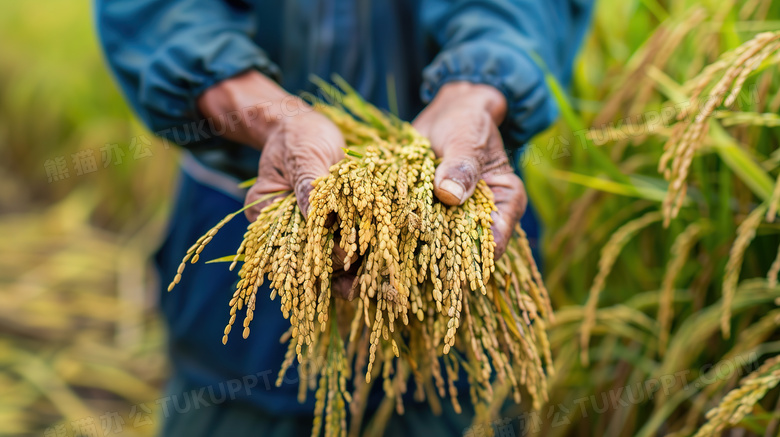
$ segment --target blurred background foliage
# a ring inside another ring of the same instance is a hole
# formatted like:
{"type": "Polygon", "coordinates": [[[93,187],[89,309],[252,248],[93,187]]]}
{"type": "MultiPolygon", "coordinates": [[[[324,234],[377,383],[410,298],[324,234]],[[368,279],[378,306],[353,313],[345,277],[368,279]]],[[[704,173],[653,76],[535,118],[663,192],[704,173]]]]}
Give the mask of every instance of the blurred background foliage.
{"type": "MultiPolygon", "coordinates": [[[[669,185],[657,168],[667,142],[675,129],[677,113],[688,105],[694,82],[688,82],[725,52],[731,51],[764,31],[780,31],[780,3],[769,1],[599,1],[598,7],[591,36],[582,51],[570,96],[558,94],[564,115],[558,124],[532,141],[523,157],[529,194],[547,230],[541,245],[545,255],[546,277],[558,316],[550,336],[558,370],[551,386],[551,404],[569,410],[565,424],[542,419],[542,435],[692,435],[705,420],[704,415],[760,363],[778,353],[778,311],[774,303],[780,292],[767,273],[778,249],[778,226],[762,216],[778,173],[778,124],[773,122],[780,107],[777,52],[750,74],[736,102],[728,108],[720,104],[708,120],[709,132],[691,160],[687,200],[676,218],[665,228],[660,213],[669,185]],[[672,376],[675,383],[649,397],[648,382],[672,376]],[[724,304],[722,297],[730,277],[738,280],[732,302],[724,304]],[[755,229],[743,224],[753,211],[760,222],[755,229]],[[589,315],[592,329],[582,332],[589,315]]],[[[737,416],[729,426],[763,435],[776,435],[779,410],[777,390],[768,392],[761,403],[747,405],[744,420],[737,416]]]]}
{"type": "MultiPolygon", "coordinates": [[[[541,246],[545,256],[545,276],[558,313],[550,336],[556,359],[556,376],[551,380],[550,401],[533,428],[512,418],[518,436],[524,431],[544,435],[692,435],[705,420],[705,414],[752,369],[780,351],[776,282],[766,278],[780,242],[780,226],[763,218],[752,236],[743,224],[752,211],[769,204],[766,181],[774,182],[780,170],[778,116],[780,80],[776,53],[747,78],[741,98],[731,107],[718,106],[709,135],[692,160],[687,200],[678,217],[664,228],[659,213],[668,185],[656,168],[675,121],[668,109],[684,107],[691,88],[685,84],[725,53],[764,31],[780,31],[780,4],[769,0],[719,1],[599,0],[591,35],[582,51],[570,92],[559,92],[562,120],[531,142],[522,157],[527,188],[546,229],[541,246]],[[682,373],[686,381],[642,399],[601,408],[623,388],[682,373]],[[723,293],[727,264],[739,234],[746,246],[725,332],[723,293]],[[592,329],[582,330],[590,312],[592,329]]],[[[6,1],[0,7],[0,313],[0,435],[87,435],[92,425],[99,434],[153,435],[159,422],[157,400],[165,377],[164,333],[154,310],[155,280],[148,259],[162,235],[175,184],[176,150],[167,149],[135,120],[111,80],[96,45],[89,2],[42,0],[34,2],[6,1]]],[[[772,390],[732,426],[760,435],[775,435],[780,411],[777,390],[772,390]]]]}
{"type": "Polygon", "coordinates": [[[94,35],[89,2],[48,0],[41,2],[4,2],[0,7],[0,236],[0,411],[0,435],[89,435],[94,426],[99,436],[120,430],[122,435],[153,435],[157,421],[151,408],[132,407],[147,401],[153,408],[165,376],[164,333],[154,310],[153,281],[148,259],[162,233],[174,183],[177,151],[167,150],[137,123],[116,89],[100,55],[94,35]],[[141,138],[152,141],[148,147],[141,138]],[[136,150],[129,149],[135,140],[136,150]]]}

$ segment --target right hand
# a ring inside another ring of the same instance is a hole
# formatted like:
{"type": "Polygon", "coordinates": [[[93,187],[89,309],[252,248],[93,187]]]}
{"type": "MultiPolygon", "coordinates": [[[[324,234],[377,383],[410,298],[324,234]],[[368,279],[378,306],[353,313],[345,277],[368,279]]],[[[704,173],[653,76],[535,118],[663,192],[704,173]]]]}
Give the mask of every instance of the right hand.
{"type": "MultiPolygon", "coordinates": [[[[274,82],[254,70],[222,82],[206,91],[198,100],[199,108],[205,117],[219,118],[220,114],[241,114],[241,118],[235,125],[235,129],[227,129],[225,136],[229,139],[247,144],[262,151],[256,181],[248,191],[245,200],[245,206],[270,193],[281,191],[295,192],[298,205],[305,218],[309,211],[309,195],[313,187],[312,182],[318,177],[327,175],[331,166],[343,158],[344,139],[337,126],[301,99],[286,92],[274,82]]],[[[345,253],[339,246],[334,247],[333,262],[334,273],[333,290],[337,296],[347,299],[354,298],[350,294],[355,276],[342,270],[345,253]]],[[[261,210],[274,199],[269,199],[247,209],[245,213],[250,222],[255,221],[261,210]]]]}
{"type": "MultiPolygon", "coordinates": [[[[298,205],[305,218],[308,214],[309,204],[309,195],[313,187],[312,182],[319,177],[328,175],[330,166],[343,159],[344,138],[338,128],[322,114],[316,112],[297,97],[288,107],[298,106],[295,115],[286,116],[279,120],[272,129],[262,150],[258,171],[258,178],[247,193],[245,203],[248,204],[270,193],[281,191],[291,191],[295,193],[298,205]]],[[[246,210],[245,214],[250,221],[254,221],[261,210],[273,200],[269,199],[246,210]]]]}
{"type": "MultiPolygon", "coordinates": [[[[311,184],[317,177],[327,175],[330,167],[343,157],[344,138],[338,128],[323,115],[318,113],[301,99],[288,93],[275,82],[256,71],[252,70],[221,82],[205,91],[198,100],[198,107],[204,116],[213,120],[227,120],[229,124],[224,135],[228,139],[245,144],[262,151],[256,183],[248,191],[245,204],[249,204],[264,195],[278,191],[294,191],[300,208],[305,217],[308,212],[308,195],[312,188],[311,184]]],[[[254,221],[263,207],[270,203],[272,199],[247,209],[246,216],[250,221],[254,221]]]]}

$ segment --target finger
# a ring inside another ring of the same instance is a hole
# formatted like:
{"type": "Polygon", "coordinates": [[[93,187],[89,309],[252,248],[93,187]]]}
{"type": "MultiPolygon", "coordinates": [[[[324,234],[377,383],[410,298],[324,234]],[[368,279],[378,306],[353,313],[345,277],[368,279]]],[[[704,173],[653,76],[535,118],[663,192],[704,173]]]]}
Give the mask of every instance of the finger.
{"type": "Polygon", "coordinates": [[[263,209],[281,197],[287,196],[291,190],[286,184],[274,185],[258,182],[249,189],[245,198],[245,206],[250,204],[261,198],[266,197],[268,194],[281,191],[284,192],[264,200],[246,209],[244,213],[247,218],[250,222],[254,222],[257,218],[263,209]]]}
{"type": "Polygon", "coordinates": [[[331,285],[331,289],[334,295],[342,299],[350,301],[356,297],[358,289],[357,284],[357,276],[353,273],[344,273],[333,277],[331,285]]]}
{"type": "MultiPolygon", "coordinates": [[[[335,242],[332,253],[332,263],[333,271],[338,271],[343,269],[346,265],[347,257],[347,253],[341,246],[341,239],[342,238],[338,237],[335,242]]],[[[358,253],[353,253],[350,257],[349,262],[349,266],[347,269],[354,266],[358,258],[358,253]]]]}
{"type": "Polygon", "coordinates": [[[341,131],[321,114],[314,114],[322,119],[312,118],[312,124],[297,130],[289,129],[284,133],[287,137],[285,142],[287,146],[285,168],[290,169],[292,186],[295,192],[297,201],[302,213],[307,217],[309,206],[309,197],[313,188],[312,184],[318,177],[327,175],[331,166],[341,160],[343,156],[342,148],[346,146],[341,131]]]}
{"type": "MultiPolygon", "coordinates": [[[[266,147],[260,159],[258,170],[258,177],[256,181],[249,189],[245,197],[245,206],[250,204],[261,198],[265,197],[270,193],[282,191],[288,192],[292,191],[292,187],[288,181],[288,177],[284,168],[281,164],[282,160],[281,155],[283,151],[282,147],[272,147],[266,147]]],[[[268,199],[246,209],[244,213],[250,222],[254,222],[262,209],[280,197],[288,195],[286,194],[281,194],[268,199]]]]}
{"type": "Polygon", "coordinates": [[[412,121],[412,125],[422,137],[430,138],[431,132],[431,127],[433,123],[435,116],[435,111],[430,110],[430,107],[428,107],[424,110],[412,121]]]}
{"type": "Polygon", "coordinates": [[[492,231],[496,243],[495,258],[498,259],[504,252],[513,234],[514,228],[525,212],[527,205],[527,195],[523,183],[519,177],[511,172],[498,173],[494,172],[485,176],[485,180],[493,193],[497,210],[491,214],[493,221],[492,231]]]}
{"type": "Polygon", "coordinates": [[[438,122],[433,131],[431,139],[433,148],[442,159],[441,164],[437,167],[434,179],[434,192],[438,199],[448,205],[460,205],[472,195],[477,183],[480,179],[491,133],[492,121],[489,115],[485,113],[475,113],[474,117],[470,117],[465,121],[458,118],[452,119],[443,124],[438,122]]]}

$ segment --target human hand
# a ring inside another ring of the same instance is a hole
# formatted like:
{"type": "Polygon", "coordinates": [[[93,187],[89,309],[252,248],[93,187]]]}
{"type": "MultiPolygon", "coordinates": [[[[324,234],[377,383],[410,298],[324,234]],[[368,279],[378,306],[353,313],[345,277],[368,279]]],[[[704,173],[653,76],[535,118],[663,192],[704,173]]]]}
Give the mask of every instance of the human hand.
{"type": "Polygon", "coordinates": [[[433,150],[441,160],[434,177],[434,193],[439,200],[448,205],[461,205],[473,194],[478,180],[483,178],[493,193],[497,211],[492,214],[493,222],[492,228],[496,245],[495,253],[497,258],[503,254],[516,225],[526,210],[527,198],[523,183],[510,166],[498,128],[506,114],[506,102],[502,93],[493,87],[465,82],[450,82],[441,87],[433,100],[414,120],[413,125],[420,133],[430,139],[433,150]]]}
{"type": "MultiPolygon", "coordinates": [[[[298,205],[305,218],[308,214],[310,193],[313,188],[312,183],[317,178],[328,174],[330,166],[341,160],[344,153],[342,149],[345,145],[341,132],[333,123],[301,100],[299,98],[288,106],[298,105],[296,114],[282,118],[271,130],[263,147],[258,170],[258,178],[249,190],[246,196],[247,205],[271,193],[282,191],[295,193],[298,205]]],[[[273,200],[269,199],[247,209],[246,214],[249,221],[254,221],[261,210],[273,200]]]]}
{"type": "MultiPolygon", "coordinates": [[[[201,112],[208,118],[231,112],[244,115],[234,130],[226,133],[229,139],[239,141],[261,150],[257,180],[246,193],[245,206],[276,192],[294,192],[301,212],[307,217],[312,182],[319,177],[328,174],[330,166],[343,159],[344,139],[339,129],[329,120],[301,99],[286,92],[274,82],[256,72],[250,72],[225,81],[208,90],[199,101],[201,112]],[[262,109],[262,113],[254,112],[250,108],[262,109]]],[[[345,251],[336,244],[333,255],[334,280],[333,285],[334,295],[351,300],[352,283],[356,275],[343,271],[345,251]]],[[[261,210],[275,199],[270,198],[247,209],[244,214],[251,221],[255,221],[261,210]]]]}
{"type": "MultiPolygon", "coordinates": [[[[261,154],[257,180],[248,191],[245,202],[247,205],[271,193],[282,191],[294,191],[299,208],[306,218],[309,206],[309,194],[313,188],[312,183],[316,178],[328,174],[330,166],[343,158],[344,139],[339,129],[323,115],[313,111],[312,107],[302,107],[297,115],[284,118],[276,129],[270,134],[261,154]]],[[[338,239],[334,245],[332,259],[334,272],[332,286],[332,290],[336,296],[349,300],[353,299],[355,289],[352,285],[356,278],[354,274],[343,270],[346,253],[340,246],[338,239]]],[[[273,201],[269,199],[247,209],[246,214],[250,221],[254,221],[262,208],[273,201]]],[[[307,105],[300,101],[295,104],[307,105]]]]}

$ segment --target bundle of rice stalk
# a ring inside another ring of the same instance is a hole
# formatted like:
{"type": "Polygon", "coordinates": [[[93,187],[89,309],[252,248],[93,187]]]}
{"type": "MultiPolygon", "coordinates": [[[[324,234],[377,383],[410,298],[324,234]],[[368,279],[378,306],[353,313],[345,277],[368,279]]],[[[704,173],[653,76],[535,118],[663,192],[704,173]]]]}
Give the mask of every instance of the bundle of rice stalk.
{"type": "MultiPolygon", "coordinates": [[[[467,372],[472,403],[482,408],[492,401],[494,383],[511,386],[515,402],[521,402],[521,391],[527,390],[536,409],[546,400],[546,373],[553,368],[545,328],[553,311],[524,233],[519,226],[505,254],[495,261],[491,214],[495,209],[492,193],[483,180],[463,206],[448,207],[433,198],[433,180],[436,162],[430,143],[410,126],[368,104],[340,80],[341,90],[323,86],[331,102],[314,105],[341,129],[347,144],[344,159],[330,168],[330,173],[314,182],[307,219],[301,214],[293,193],[282,197],[263,209],[256,221],[249,225],[230,267],[240,263],[238,287],[229,302],[230,319],[222,342],[226,342],[239,312],[244,311],[243,336],[248,337],[259,288],[267,276],[272,290],[270,298],[280,297],[281,311],[291,325],[284,337],[290,344],[276,384],[296,359],[300,370],[319,369],[313,437],[319,435],[324,425],[325,436],[347,435],[346,410],[348,402],[353,415],[352,428],[364,410],[367,387],[380,375],[386,397],[395,402],[398,414],[403,414],[402,396],[411,377],[416,382],[416,399],[450,396],[455,411],[460,411],[455,383],[461,368],[467,372]],[[356,272],[351,302],[334,297],[331,286],[334,276],[332,258],[336,243],[345,250],[345,268],[356,272]],[[354,375],[354,391],[347,391],[347,379],[354,375]]],[[[178,282],[186,262],[196,262],[202,249],[236,213],[229,215],[189,249],[169,290],[178,282]]],[[[302,377],[301,396],[305,399],[307,377],[302,377]]]]}

